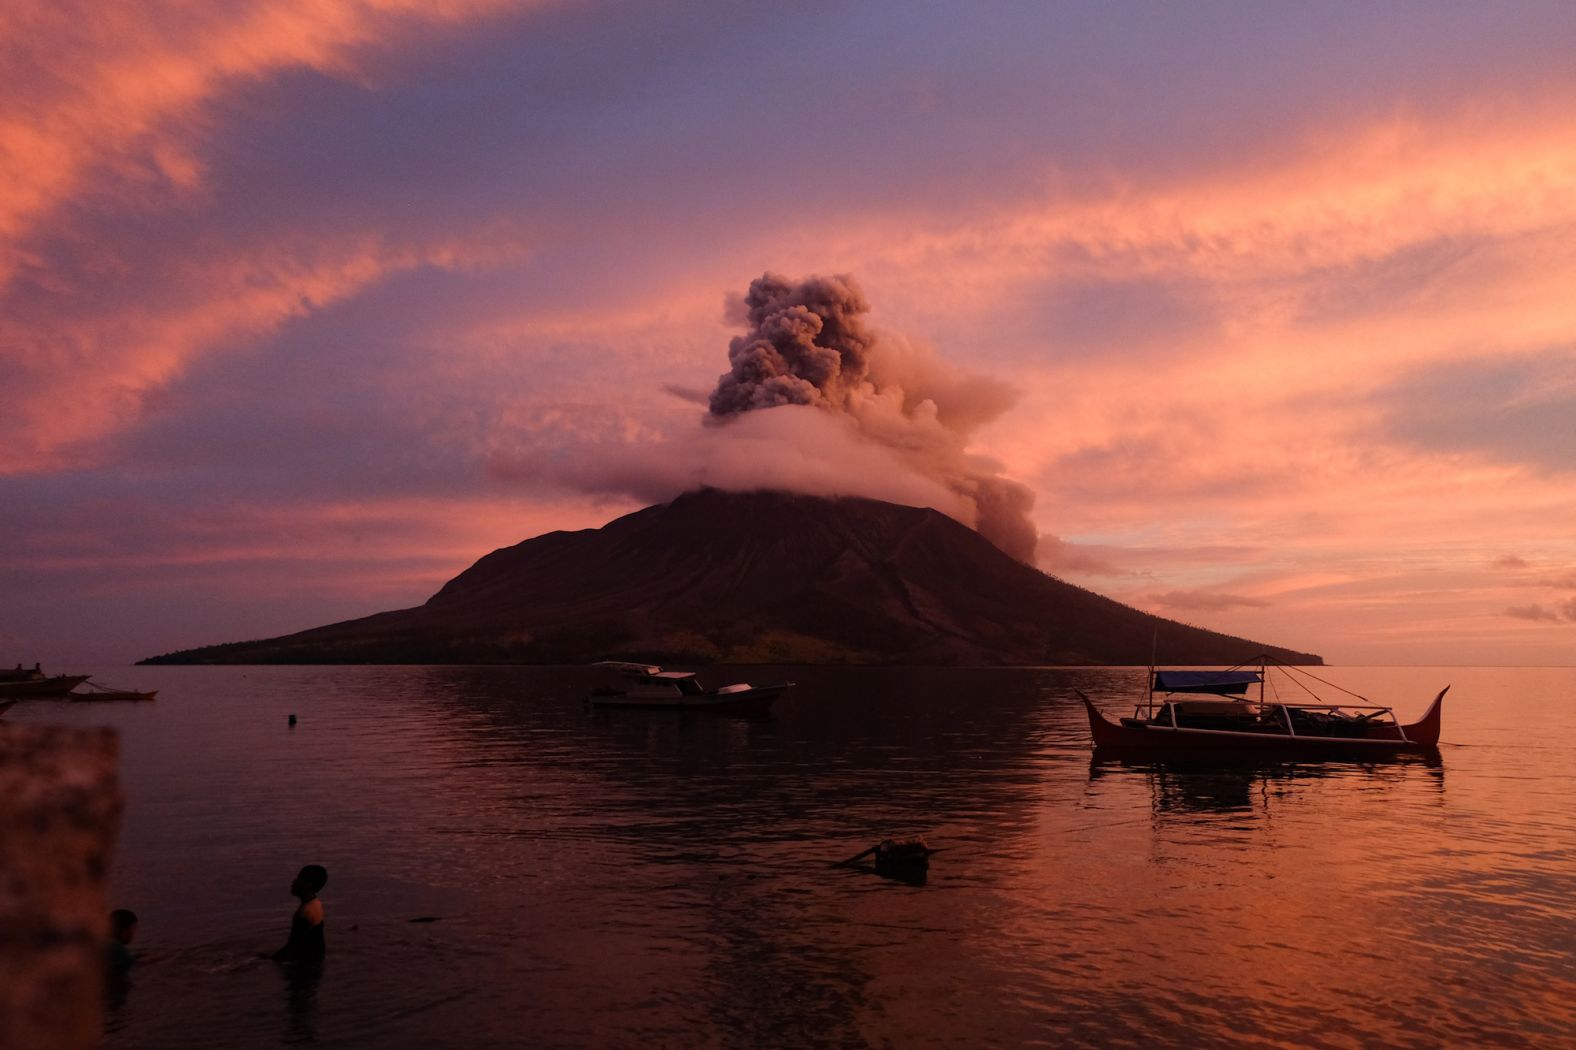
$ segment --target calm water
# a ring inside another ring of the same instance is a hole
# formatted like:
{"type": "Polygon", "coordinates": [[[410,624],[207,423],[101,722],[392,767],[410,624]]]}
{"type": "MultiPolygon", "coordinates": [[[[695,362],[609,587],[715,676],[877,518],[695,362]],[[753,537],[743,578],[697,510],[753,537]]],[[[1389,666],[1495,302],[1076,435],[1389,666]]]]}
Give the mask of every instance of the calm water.
{"type": "Polygon", "coordinates": [[[418,668],[140,668],[102,673],[104,681],[160,688],[155,705],[20,705],[10,720],[113,724],[121,730],[127,806],[112,901],[140,912],[143,960],[111,1018],[110,1046],[569,1046],[1304,1045],[1308,1046],[1571,1045],[1576,1027],[1576,813],[1576,669],[1329,669],[1326,675],[1414,716],[1448,682],[1442,762],[1190,770],[1091,763],[1086,723],[1070,692],[1081,687],[1116,709],[1143,686],[1141,670],[749,670],[725,677],[800,681],[767,719],[588,710],[580,700],[590,680],[582,669],[418,668]],[[294,986],[258,955],[282,944],[292,906],[287,884],[305,862],[326,864],[330,959],[319,984],[294,986]],[[885,836],[919,832],[941,849],[922,888],[827,866],[885,836]]]}

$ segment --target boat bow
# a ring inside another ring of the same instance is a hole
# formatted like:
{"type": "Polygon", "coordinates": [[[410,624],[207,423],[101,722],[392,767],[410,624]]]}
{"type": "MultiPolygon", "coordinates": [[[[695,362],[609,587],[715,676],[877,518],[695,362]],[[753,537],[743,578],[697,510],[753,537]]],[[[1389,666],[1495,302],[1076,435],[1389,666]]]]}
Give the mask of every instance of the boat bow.
{"type": "Polygon", "coordinates": [[[1438,695],[1420,720],[1416,722],[1402,727],[1407,740],[1428,747],[1437,746],[1441,732],[1442,718],[1442,702],[1451,687],[1447,685],[1438,695]]]}
{"type": "Polygon", "coordinates": [[[1096,747],[1113,745],[1123,738],[1122,727],[1110,721],[1097,709],[1088,696],[1081,691],[1074,690],[1085,706],[1090,726],[1092,740],[1096,747]]]}

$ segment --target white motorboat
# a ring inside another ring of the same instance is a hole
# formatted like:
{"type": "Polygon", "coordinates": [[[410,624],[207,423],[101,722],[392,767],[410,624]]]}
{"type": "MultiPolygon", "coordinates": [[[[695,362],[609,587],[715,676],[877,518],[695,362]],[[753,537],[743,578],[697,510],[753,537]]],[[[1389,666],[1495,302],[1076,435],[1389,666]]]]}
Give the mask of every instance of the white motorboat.
{"type": "Polygon", "coordinates": [[[592,705],[668,709],[763,709],[795,684],[790,682],[759,686],[748,683],[735,683],[712,689],[704,687],[693,672],[669,671],[655,665],[617,661],[603,661],[592,665],[617,674],[618,684],[595,688],[587,699],[592,705]]]}

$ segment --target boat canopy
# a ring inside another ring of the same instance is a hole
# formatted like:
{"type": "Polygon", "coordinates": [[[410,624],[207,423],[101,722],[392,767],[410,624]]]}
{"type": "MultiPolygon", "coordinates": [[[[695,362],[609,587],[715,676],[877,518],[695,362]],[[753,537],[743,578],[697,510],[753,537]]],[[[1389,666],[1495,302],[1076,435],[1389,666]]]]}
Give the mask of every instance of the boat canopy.
{"type": "Polygon", "coordinates": [[[1154,672],[1154,689],[1158,691],[1184,693],[1243,694],[1249,685],[1261,682],[1262,677],[1259,671],[1185,671],[1166,670],[1154,672]]]}
{"type": "Polygon", "coordinates": [[[691,679],[695,677],[695,672],[657,671],[649,676],[658,679],[675,681],[680,680],[691,679]]]}
{"type": "Polygon", "coordinates": [[[659,666],[633,662],[617,661],[599,661],[591,665],[596,667],[628,674],[649,676],[659,674],[663,669],[659,666]]]}

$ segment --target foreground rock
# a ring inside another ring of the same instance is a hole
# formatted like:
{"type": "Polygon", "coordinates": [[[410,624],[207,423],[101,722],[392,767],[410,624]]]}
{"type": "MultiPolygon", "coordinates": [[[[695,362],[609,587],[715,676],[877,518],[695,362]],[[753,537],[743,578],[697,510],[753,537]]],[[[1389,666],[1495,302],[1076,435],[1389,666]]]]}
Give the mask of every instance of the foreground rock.
{"type": "Polygon", "coordinates": [[[66,1050],[98,1046],[101,1040],[108,908],[105,893],[121,805],[116,775],[117,741],[112,730],[0,724],[0,1022],[0,1047],[66,1050]]]}
{"type": "Polygon", "coordinates": [[[615,520],[599,529],[544,534],[485,556],[418,608],[389,612],[262,641],[232,643],[154,657],[148,663],[407,663],[484,662],[573,663],[618,655],[660,661],[957,664],[1147,664],[1153,641],[1161,663],[1231,664],[1266,651],[1284,662],[1319,663],[1318,657],[1157,618],[1042,573],[1007,556],[978,534],[938,512],[863,499],[701,490],[615,520]]]}

